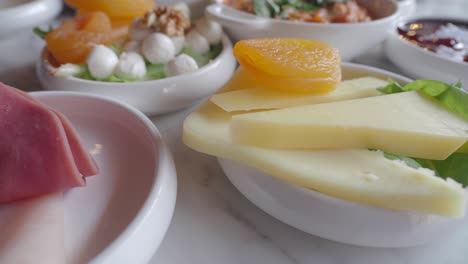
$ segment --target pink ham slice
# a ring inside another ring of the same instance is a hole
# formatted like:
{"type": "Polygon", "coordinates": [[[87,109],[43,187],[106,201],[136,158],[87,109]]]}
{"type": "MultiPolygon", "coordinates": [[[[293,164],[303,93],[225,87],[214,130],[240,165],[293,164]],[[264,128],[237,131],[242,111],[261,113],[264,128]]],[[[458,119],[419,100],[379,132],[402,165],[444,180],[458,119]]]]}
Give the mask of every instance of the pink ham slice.
{"type": "MultiPolygon", "coordinates": [[[[78,169],[82,175],[86,177],[89,176],[98,174],[98,169],[95,162],[87,152],[80,140],[78,135],[74,129],[71,123],[64,115],[59,112],[52,109],[48,109],[58,116],[64,128],[66,136],[68,141],[78,169]]],[[[20,95],[24,96],[27,99],[32,103],[37,104],[43,106],[42,104],[27,93],[9,86],[8,86],[20,95]]]]}
{"type": "Polygon", "coordinates": [[[93,175],[97,173],[97,167],[80,142],[78,136],[67,119],[62,115],[52,111],[23,92],[0,83],[0,203],[8,202],[54,192],[59,192],[74,187],[85,185],[84,177],[93,175]]]}

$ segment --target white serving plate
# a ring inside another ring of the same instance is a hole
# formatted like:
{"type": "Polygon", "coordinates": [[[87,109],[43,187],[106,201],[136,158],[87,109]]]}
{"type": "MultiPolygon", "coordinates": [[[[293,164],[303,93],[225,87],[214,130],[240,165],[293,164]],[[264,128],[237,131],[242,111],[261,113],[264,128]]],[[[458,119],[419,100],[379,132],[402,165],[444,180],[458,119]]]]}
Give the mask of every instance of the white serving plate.
{"type": "Polygon", "coordinates": [[[340,55],[343,60],[347,61],[363,53],[378,44],[384,40],[389,30],[393,29],[399,15],[399,9],[395,2],[391,0],[357,0],[363,6],[367,7],[375,13],[375,17],[380,18],[373,21],[360,23],[335,23],[328,24],[301,22],[286,21],[277,19],[259,17],[245,12],[242,12],[222,4],[214,4],[207,7],[206,12],[208,17],[221,24],[233,41],[237,41],[242,39],[279,37],[284,38],[293,38],[312,39],[324,41],[340,50],[340,55]]]}
{"type": "Polygon", "coordinates": [[[131,105],[148,115],[153,115],[166,113],[187,107],[208,96],[224,85],[230,78],[236,66],[236,61],[232,53],[232,42],[224,35],[222,39],[223,46],[223,50],[213,61],[194,72],[178,76],[155,80],[125,83],[112,83],[86,80],[73,77],[56,77],[50,73],[54,71],[53,67],[45,62],[43,58],[44,52],[42,54],[36,65],[37,74],[44,90],[55,90],[74,91],[98,95],[117,100],[131,105]]]}
{"type": "MultiPolygon", "coordinates": [[[[236,188],[249,200],[267,213],[285,223],[307,233],[338,242],[362,246],[377,247],[393,247],[391,248],[414,246],[432,241],[449,234],[465,221],[461,219],[452,219],[431,215],[427,215],[379,208],[362,205],[328,196],[315,191],[290,184],[246,165],[230,160],[217,158],[226,175],[236,188]]],[[[412,80],[390,72],[367,66],[348,63],[342,65],[343,78],[347,79],[365,76],[372,76],[382,78],[391,78],[403,84],[412,80]]]]}
{"type": "MultiPolygon", "coordinates": [[[[434,52],[428,51],[405,40],[400,38],[398,33],[395,28],[393,31],[389,33],[385,43],[384,48],[387,58],[394,64],[407,74],[415,79],[430,79],[441,80],[450,83],[455,83],[461,80],[465,87],[468,85],[468,63],[454,61],[438,55],[434,52]]],[[[423,18],[451,20],[457,20],[446,17],[424,16],[414,16],[409,19],[401,21],[401,23],[406,23],[410,21],[423,18]]],[[[466,19],[464,23],[468,23],[466,19]]]]}
{"type": "Polygon", "coordinates": [[[36,26],[41,25],[50,21],[59,14],[63,6],[63,0],[2,0],[0,3],[0,39],[6,39],[12,37],[18,33],[29,30],[36,26]]]}
{"type": "Polygon", "coordinates": [[[169,149],[163,141],[158,131],[148,118],[132,107],[111,100],[90,95],[66,92],[34,92],[30,95],[67,116],[77,130],[87,149],[96,151],[96,146],[101,146],[99,153],[93,156],[100,169],[98,176],[87,177],[87,186],[73,189],[65,193],[65,246],[67,257],[67,263],[120,264],[148,262],[157,249],[165,234],[172,217],[176,198],[176,173],[169,149]]]}

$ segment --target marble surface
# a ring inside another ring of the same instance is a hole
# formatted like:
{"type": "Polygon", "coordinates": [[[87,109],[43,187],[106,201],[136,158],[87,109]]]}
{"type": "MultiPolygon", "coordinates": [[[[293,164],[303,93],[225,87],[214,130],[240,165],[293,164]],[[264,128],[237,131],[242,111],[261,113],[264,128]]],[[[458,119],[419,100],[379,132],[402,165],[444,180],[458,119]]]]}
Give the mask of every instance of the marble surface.
{"type": "MultiPolygon", "coordinates": [[[[178,190],[177,203],[173,220],[165,239],[150,263],[197,264],[224,263],[287,264],[300,263],[339,264],[343,263],[358,264],[368,264],[379,263],[383,264],[404,263],[424,264],[431,263],[463,264],[468,262],[468,224],[459,229],[456,233],[443,238],[434,243],[418,247],[399,249],[384,249],[357,247],[329,241],[304,233],[286,225],[264,213],[240,194],[227,179],[214,158],[188,149],[181,141],[181,125],[184,118],[192,109],[152,118],[172,150],[174,156],[178,174],[178,190]]],[[[27,31],[11,40],[0,42],[0,81],[29,91],[41,89],[36,77],[34,65],[42,43],[27,31]]],[[[379,45],[354,61],[375,66],[400,73],[383,55],[379,45]]],[[[450,14],[461,15],[468,13],[466,2],[460,1],[444,1],[445,5],[438,5],[437,10],[442,10],[450,14]]],[[[435,9],[427,8],[425,12],[432,13],[435,9]]]]}

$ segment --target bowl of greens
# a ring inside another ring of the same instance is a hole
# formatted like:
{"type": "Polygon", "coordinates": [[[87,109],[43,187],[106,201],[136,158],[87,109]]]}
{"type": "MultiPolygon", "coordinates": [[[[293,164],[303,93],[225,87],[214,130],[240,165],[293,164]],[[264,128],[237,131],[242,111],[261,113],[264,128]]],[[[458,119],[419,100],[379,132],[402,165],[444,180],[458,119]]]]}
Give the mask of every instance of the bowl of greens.
{"type": "Polygon", "coordinates": [[[338,48],[343,60],[349,60],[378,44],[385,39],[387,33],[395,24],[399,15],[399,8],[395,2],[390,0],[350,0],[346,1],[340,0],[335,1],[313,0],[265,0],[239,1],[223,0],[207,7],[206,12],[209,18],[221,24],[229,36],[235,41],[242,39],[272,37],[314,39],[326,42],[338,48]]]}

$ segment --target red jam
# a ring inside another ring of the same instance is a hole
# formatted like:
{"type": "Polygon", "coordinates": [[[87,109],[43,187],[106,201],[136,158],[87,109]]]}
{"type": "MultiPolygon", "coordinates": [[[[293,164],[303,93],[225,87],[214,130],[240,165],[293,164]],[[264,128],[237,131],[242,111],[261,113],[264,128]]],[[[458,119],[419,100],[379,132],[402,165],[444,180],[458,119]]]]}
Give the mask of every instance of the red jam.
{"type": "Polygon", "coordinates": [[[438,19],[419,19],[400,25],[397,30],[401,37],[425,49],[429,50],[449,59],[463,62],[468,62],[468,23],[454,20],[450,21],[438,19]]]}

